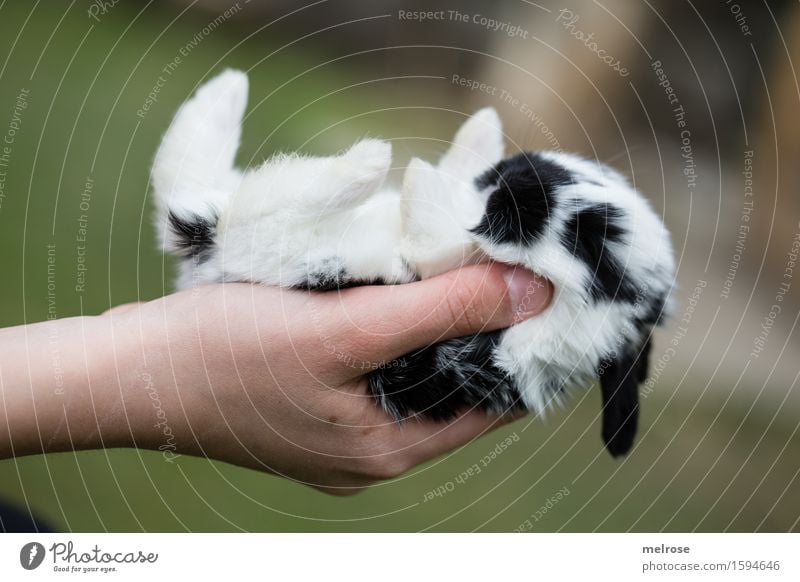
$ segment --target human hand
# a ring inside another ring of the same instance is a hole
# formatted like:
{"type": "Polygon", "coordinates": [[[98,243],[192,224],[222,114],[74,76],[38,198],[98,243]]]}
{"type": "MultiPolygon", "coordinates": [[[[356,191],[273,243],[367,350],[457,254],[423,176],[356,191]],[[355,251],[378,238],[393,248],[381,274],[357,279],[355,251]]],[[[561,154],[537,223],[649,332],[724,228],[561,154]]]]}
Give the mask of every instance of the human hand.
{"type": "MultiPolygon", "coordinates": [[[[463,268],[425,281],[403,285],[359,287],[322,294],[237,283],[200,287],[90,318],[88,342],[111,333],[114,358],[103,357],[103,344],[90,351],[87,368],[95,375],[92,392],[93,411],[64,409],[74,430],[82,425],[106,446],[137,446],[162,450],[171,459],[180,454],[199,455],[281,475],[331,493],[351,494],[378,480],[395,477],[414,466],[453,449],[510,420],[470,410],[449,423],[412,419],[399,426],[370,397],[365,374],[377,366],[436,341],[501,328],[544,310],[553,292],[549,283],[522,270],[487,264],[463,268]],[[97,391],[103,380],[119,387],[97,391]],[[514,272],[512,286],[505,281],[514,272]]],[[[93,448],[97,439],[69,437],[73,447],[93,448]]],[[[49,439],[51,450],[63,450],[59,434],[49,439]]],[[[76,396],[70,402],[90,401],[76,396]]]]}

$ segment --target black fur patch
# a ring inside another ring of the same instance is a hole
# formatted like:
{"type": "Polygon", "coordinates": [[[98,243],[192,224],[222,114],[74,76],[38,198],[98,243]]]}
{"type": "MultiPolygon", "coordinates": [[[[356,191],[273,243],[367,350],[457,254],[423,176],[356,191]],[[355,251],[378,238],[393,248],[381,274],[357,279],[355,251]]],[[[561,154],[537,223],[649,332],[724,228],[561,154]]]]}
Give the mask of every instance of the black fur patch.
{"type": "Polygon", "coordinates": [[[386,282],[381,278],[370,280],[354,278],[343,265],[342,257],[330,256],[319,262],[307,267],[306,280],[295,286],[299,289],[314,291],[328,291],[344,289],[358,286],[373,285],[382,285],[386,282]]]}
{"type": "Polygon", "coordinates": [[[175,236],[177,249],[181,255],[194,258],[201,263],[208,259],[214,246],[214,239],[218,218],[215,214],[211,219],[196,214],[190,213],[182,217],[170,211],[168,215],[168,221],[170,232],[175,236]]]}
{"type": "MultiPolygon", "coordinates": [[[[368,285],[385,285],[386,281],[380,276],[372,279],[354,278],[343,265],[344,261],[339,256],[330,256],[318,263],[308,266],[306,280],[298,284],[295,288],[312,291],[330,291],[368,285]]],[[[407,262],[403,261],[403,265],[406,272],[408,282],[420,280],[414,273],[407,262]]]]}
{"type": "Polygon", "coordinates": [[[635,288],[625,275],[623,266],[618,264],[607,244],[609,242],[621,242],[626,230],[621,226],[622,211],[609,204],[599,204],[577,210],[566,222],[563,237],[563,242],[569,252],[586,264],[591,273],[591,295],[595,301],[606,300],[619,300],[631,302],[636,300],[637,293],[635,288]]]}
{"type": "Polygon", "coordinates": [[[399,421],[414,415],[418,415],[437,420],[451,419],[460,410],[473,407],[495,413],[524,408],[518,392],[506,374],[490,363],[492,351],[499,341],[501,332],[493,332],[450,340],[418,350],[388,364],[370,374],[369,383],[372,392],[383,408],[399,421]]]}
{"type": "Polygon", "coordinates": [[[471,232],[498,243],[528,244],[538,239],[545,231],[549,218],[555,207],[556,201],[554,194],[555,188],[572,183],[572,176],[565,168],[542,157],[537,153],[525,152],[499,162],[496,166],[477,178],[476,184],[481,190],[494,185],[495,189],[489,196],[484,218],[471,232]]]}
{"type": "Polygon", "coordinates": [[[651,332],[648,330],[644,344],[639,355],[639,359],[637,363],[638,373],[637,379],[640,384],[646,381],[649,374],[649,362],[652,349],[651,332]]]}
{"type": "Polygon", "coordinates": [[[662,293],[653,297],[644,314],[640,319],[642,323],[650,325],[660,325],[666,314],[666,294],[662,293]]]}
{"type": "Polygon", "coordinates": [[[373,285],[384,285],[385,281],[381,278],[369,281],[359,280],[343,280],[328,276],[323,274],[318,276],[314,275],[305,282],[298,285],[294,288],[310,291],[330,291],[347,289],[360,286],[373,285]]]}
{"type": "Polygon", "coordinates": [[[328,272],[319,272],[309,273],[306,281],[297,286],[301,289],[320,291],[327,291],[347,288],[359,285],[365,285],[369,283],[363,282],[348,280],[347,271],[340,267],[338,271],[328,272]]]}
{"type": "Polygon", "coordinates": [[[627,454],[632,447],[638,429],[639,403],[638,385],[646,378],[650,348],[649,334],[641,347],[629,346],[627,350],[614,359],[604,359],[600,365],[600,382],[603,406],[602,413],[602,437],[610,454],[615,457],[627,454]]]}

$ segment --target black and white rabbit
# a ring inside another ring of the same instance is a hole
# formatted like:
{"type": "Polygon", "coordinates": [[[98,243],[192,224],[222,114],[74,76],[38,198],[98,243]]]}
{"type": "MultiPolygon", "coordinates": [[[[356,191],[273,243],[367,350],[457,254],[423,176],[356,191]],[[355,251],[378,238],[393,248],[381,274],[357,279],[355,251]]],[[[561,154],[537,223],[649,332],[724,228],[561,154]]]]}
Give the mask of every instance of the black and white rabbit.
{"type": "Polygon", "coordinates": [[[279,154],[258,167],[241,173],[233,167],[249,88],[245,74],[228,70],[202,87],[177,113],[157,153],[152,174],[157,210],[157,228],[165,249],[182,257],[178,286],[227,281],[243,281],[324,291],[353,285],[402,283],[429,277],[465,264],[491,260],[524,266],[549,278],[556,292],[545,313],[501,331],[445,341],[414,352],[370,373],[370,387],[382,407],[399,420],[414,414],[445,420],[467,406],[500,413],[516,408],[542,412],[573,389],[586,387],[599,379],[603,400],[603,438],[612,456],[626,454],[633,444],[638,422],[638,385],[646,378],[652,328],[665,316],[675,268],[669,233],[647,203],[619,173],[602,164],[568,154],[552,152],[525,152],[504,159],[503,135],[498,116],[491,108],[479,111],[460,128],[447,154],[434,166],[416,158],[408,165],[400,191],[382,185],[392,162],[389,143],[372,139],[360,141],[341,155],[311,158],[294,154],[279,154]]]}

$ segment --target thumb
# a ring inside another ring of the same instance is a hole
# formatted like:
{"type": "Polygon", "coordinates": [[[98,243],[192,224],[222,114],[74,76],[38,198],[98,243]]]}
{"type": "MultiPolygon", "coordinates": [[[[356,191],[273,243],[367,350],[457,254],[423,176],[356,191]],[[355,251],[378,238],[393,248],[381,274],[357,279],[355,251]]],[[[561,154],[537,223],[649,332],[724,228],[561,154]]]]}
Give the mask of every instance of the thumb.
{"type": "Polygon", "coordinates": [[[332,310],[338,314],[330,320],[335,329],[332,335],[346,342],[359,337],[364,358],[371,361],[394,359],[422,347],[447,339],[504,328],[537,314],[546,308],[552,296],[552,285],[542,277],[522,268],[492,263],[461,268],[427,280],[401,285],[357,287],[343,291],[338,295],[337,306],[332,310]]]}

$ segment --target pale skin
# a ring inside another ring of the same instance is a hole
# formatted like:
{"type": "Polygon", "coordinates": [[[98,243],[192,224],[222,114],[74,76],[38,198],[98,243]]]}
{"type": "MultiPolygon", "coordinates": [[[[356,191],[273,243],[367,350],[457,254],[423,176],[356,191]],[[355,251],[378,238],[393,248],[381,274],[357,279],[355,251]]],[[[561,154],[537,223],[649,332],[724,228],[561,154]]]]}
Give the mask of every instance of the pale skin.
{"type": "Polygon", "coordinates": [[[245,284],[214,285],[176,293],[154,301],[118,307],[102,315],[63,319],[0,330],[0,459],[51,452],[120,447],[161,450],[172,463],[182,454],[202,456],[287,477],[332,494],[352,494],[378,481],[396,477],[415,466],[461,446],[512,419],[466,410],[449,424],[412,419],[399,426],[369,398],[365,374],[372,368],[435,341],[504,327],[542,312],[550,301],[552,285],[527,271],[496,265],[476,265],[407,285],[360,287],[324,294],[245,284]]]}

